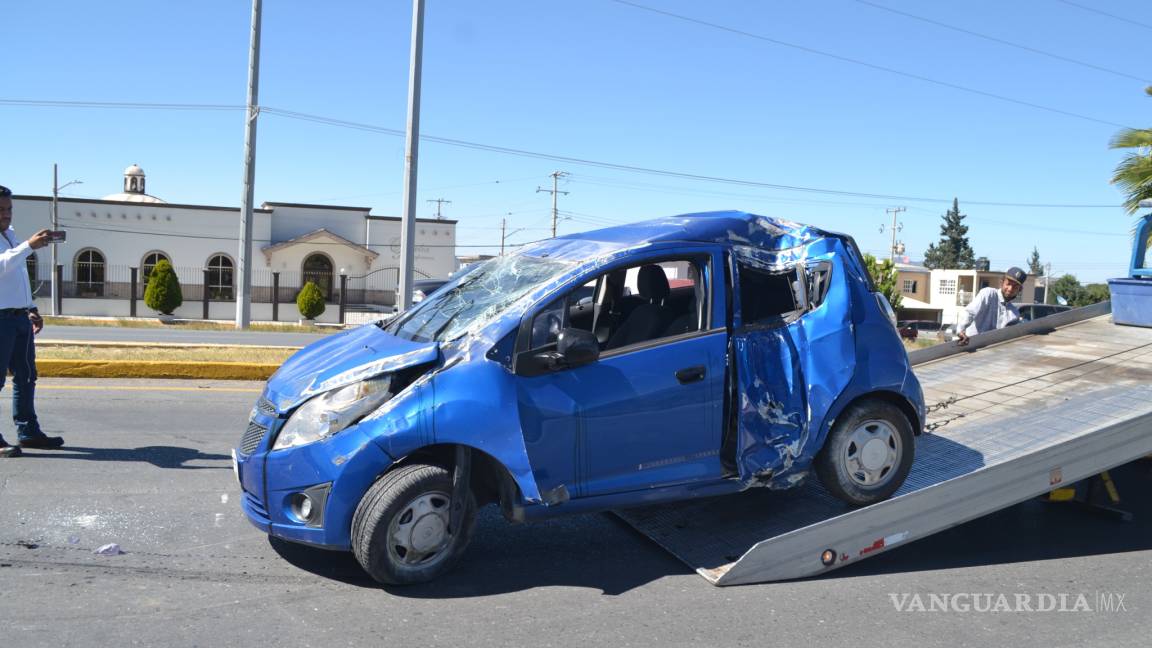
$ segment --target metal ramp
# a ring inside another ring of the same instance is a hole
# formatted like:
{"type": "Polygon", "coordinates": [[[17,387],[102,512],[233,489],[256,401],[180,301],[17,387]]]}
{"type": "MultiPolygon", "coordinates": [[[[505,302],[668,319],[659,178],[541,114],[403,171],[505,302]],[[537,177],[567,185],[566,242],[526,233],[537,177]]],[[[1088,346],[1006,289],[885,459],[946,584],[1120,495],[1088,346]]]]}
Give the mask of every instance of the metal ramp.
{"type": "Polygon", "coordinates": [[[892,499],[866,508],[851,509],[826,493],[815,479],[793,491],[750,490],[737,495],[620,511],[616,514],[692,567],[715,586],[794,579],[821,574],[1006,507],[1152,453],[1152,329],[1112,325],[1106,304],[975,337],[970,350],[939,346],[911,354],[930,410],[926,427],[931,431],[918,438],[915,463],[906,482],[892,499]],[[835,557],[828,565],[826,551],[835,557]]]}

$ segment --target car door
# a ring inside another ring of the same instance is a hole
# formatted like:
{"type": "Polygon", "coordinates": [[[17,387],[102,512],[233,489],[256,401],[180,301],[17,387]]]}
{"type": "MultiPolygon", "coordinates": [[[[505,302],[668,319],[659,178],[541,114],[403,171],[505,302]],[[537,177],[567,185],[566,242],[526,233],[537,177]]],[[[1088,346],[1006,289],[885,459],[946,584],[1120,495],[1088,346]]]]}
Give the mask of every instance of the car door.
{"type": "Polygon", "coordinates": [[[837,252],[837,241],[824,239],[787,255],[769,255],[752,248],[734,248],[732,258],[734,325],[732,345],[735,396],[733,400],[735,424],[726,445],[726,457],[735,464],[740,479],[750,484],[764,483],[791,469],[795,460],[808,460],[813,449],[814,420],[818,424],[850,381],[855,371],[855,352],[848,285],[837,252]]]}
{"type": "MultiPolygon", "coordinates": [[[[710,304],[712,257],[698,255],[656,258],[610,268],[596,277],[596,307],[606,315],[613,310],[612,300],[626,296],[620,281],[608,276],[656,264],[666,272],[689,265],[693,283],[681,287],[695,292],[691,313],[663,313],[668,327],[649,338],[610,348],[605,341],[599,358],[589,364],[517,377],[518,402],[526,449],[541,492],[565,491],[565,497],[589,497],[718,478],[722,475],[719,457],[727,334],[725,328],[711,329],[710,304]],[[687,331],[667,332],[687,315],[694,320],[687,331]]],[[[530,314],[521,325],[521,354],[546,353],[555,346],[555,334],[572,323],[572,315],[580,305],[575,289],[530,314]]],[[[623,320],[614,323],[606,338],[629,325],[623,320]]]]}

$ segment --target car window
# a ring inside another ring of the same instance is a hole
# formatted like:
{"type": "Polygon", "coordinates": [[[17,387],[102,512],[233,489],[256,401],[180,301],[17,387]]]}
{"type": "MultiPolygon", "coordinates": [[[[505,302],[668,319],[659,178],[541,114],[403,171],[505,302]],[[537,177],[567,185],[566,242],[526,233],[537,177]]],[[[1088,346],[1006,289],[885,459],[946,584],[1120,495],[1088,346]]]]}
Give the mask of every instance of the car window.
{"type": "Polygon", "coordinates": [[[738,263],[740,294],[741,321],[743,325],[772,323],[781,321],[788,316],[800,312],[805,306],[804,286],[795,267],[775,272],[771,272],[742,263],[738,263]]]}
{"type": "Polygon", "coordinates": [[[534,350],[545,348],[556,343],[560,331],[566,328],[576,328],[594,333],[603,350],[614,349],[699,330],[702,319],[701,306],[704,302],[701,278],[701,259],[676,259],[616,269],[598,276],[544,306],[532,319],[530,335],[530,348],[534,350]]]}

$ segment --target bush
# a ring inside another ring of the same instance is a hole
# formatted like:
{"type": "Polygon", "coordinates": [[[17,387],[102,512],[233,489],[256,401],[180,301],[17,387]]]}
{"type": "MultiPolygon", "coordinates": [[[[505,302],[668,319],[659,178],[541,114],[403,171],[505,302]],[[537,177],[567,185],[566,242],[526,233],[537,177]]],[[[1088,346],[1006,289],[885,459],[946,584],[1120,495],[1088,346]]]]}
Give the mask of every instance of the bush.
{"type": "Polygon", "coordinates": [[[312,281],[308,281],[301,290],[297,297],[296,301],[298,309],[302,318],[311,320],[322,314],[325,310],[325,300],[318,286],[312,281]]]}
{"type": "Polygon", "coordinates": [[[183,302],[182,292],[177,276],[169,261],[161,259],[153,268],[149,276],[144,298],[145,304],[150,308],[164,315],[171,315],[183,302]]]}

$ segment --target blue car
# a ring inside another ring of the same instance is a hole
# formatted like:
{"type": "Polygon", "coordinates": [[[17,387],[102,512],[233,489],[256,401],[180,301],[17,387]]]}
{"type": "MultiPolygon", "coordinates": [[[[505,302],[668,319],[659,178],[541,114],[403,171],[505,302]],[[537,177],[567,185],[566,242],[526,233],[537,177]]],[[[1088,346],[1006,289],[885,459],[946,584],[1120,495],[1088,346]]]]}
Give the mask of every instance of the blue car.
{"type": "Polygon", "coordinates": [[[925,412],[922,394],[894,325],[894,313],[874,285],[851,238],[803,225],[741,212],[719,212],[677,216],[546,240],[484,263],[389,322],[364,326],[320,341],[293,355],[268,382],[235,454],[244,511],[255,526],[280,539],[353,553],[369,575],[386,584],[425,582],[446,571],[464,554],[477,508],[495,502],[510,521],[733,493],[754,487],[791,488],[815,472],[829,492],[856,506],[889,498],[908,475],[925,412]]]}

